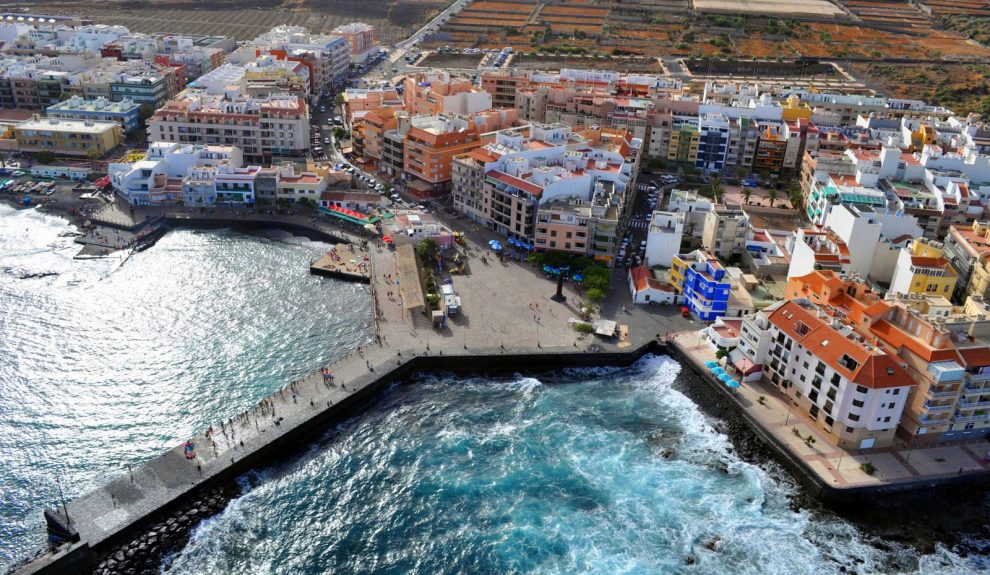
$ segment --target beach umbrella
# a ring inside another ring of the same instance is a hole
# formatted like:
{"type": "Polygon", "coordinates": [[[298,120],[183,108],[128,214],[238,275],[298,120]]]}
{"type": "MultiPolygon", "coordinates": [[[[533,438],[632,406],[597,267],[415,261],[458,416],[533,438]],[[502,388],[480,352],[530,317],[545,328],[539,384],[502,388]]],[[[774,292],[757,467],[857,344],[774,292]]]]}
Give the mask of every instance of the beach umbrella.
{"type": "Polygon", "coordinates": [[[580,274],[574,274],[572,277],[573,281],[577,282],[581,282],[583,280],[583,276],[580,274]]]}
{"type": "Polygon", "coordinates": [[[513,238],[511,238],[511,237],[507,239],[507,244],[511,246],[515,246],[517,245],[517,241],[513,238]]]}
{"type": "Polygon", "coordinates": [[[369,231],[375,233],[378,231],[376,227],[372,224],[369,223],[364,225],[364,228],[369,231]]]}
{"type": "Polygon", "coordinates": [[[552,267],[549,265],[544,265],[543,270],[546,273],[551,273],[552,271],[552,267]]]}
{"type": "Polygon", "coordinates": [[[710,369],[714,368],[718,366],[717,362],[711,360],[704,362],[705,367],[709,368],[710,369]]]}
{"type": "Polygon", "coordinates": [[[392,236],[386,235],[382,237],[382,241],[389,244],[393,242],[392,236]]]}
{"type": "Polygon", "coordinates": [[[731,381],[733,380],[732,376],[726,373],[723,373],[718,376],[721,381],[726,382],[731,381]]]}
{"type": "Polygon", "coordinates": [[[741,385],[738,381],[734,380],[731,381],[727,382],[726,381],[726,386],[731,389],[736,389],[740,387],[741,385]]]}
{"type": "Polygon", "coordinates": [[[717,368],[712,369],[712,373],[716,376],[720,376],[726,373],[725,370],[720,367],[715,367],[717,368]]]}

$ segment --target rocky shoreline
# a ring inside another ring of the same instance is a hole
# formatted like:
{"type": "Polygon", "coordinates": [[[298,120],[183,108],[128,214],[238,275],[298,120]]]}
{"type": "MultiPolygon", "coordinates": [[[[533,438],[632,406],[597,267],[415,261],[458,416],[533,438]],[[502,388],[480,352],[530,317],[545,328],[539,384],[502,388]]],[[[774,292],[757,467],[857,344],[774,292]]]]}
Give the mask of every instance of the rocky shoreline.
{"type": "MultiPolygon", "coordinates": [[[[833,513],[853,523],[866,534],[874,547],[884,552],[892,552],[897,545],[911,547],[921,553],[930,554],[941,544],[963,556],[970,554],[990,554],[990,547],[973,547],[971,539],[990,541],[990,497],[984,488],[949,486],[921,492],[902,493],[889,497],[878,495],[879,500],[868,508],[854,505],[836,507],[823,505],[802,487],[795,491],[791,503],[793,509],[808,509],[820,513],[833,513]]],[[[674,388],[686,395],[707,415],[716,419],[715,429],[729,438],[737,454],[745,461],[789,475],[773,450],[756,436],[728,400],[692,371],[684,370],[678,378],[674,388]]]]}
{"type": "Polygon", "coordinates": [[[129,541],[112,547],[102,555],[92,572],[95,575],[154,575],[159,573],[163,559],[170,554],[180,550],[188,541],[190,532],[204,520],[214,516],[224,510],[230,501],[242,494],[241,488],[235,483],[229,483],[203,492],[165,517],[156,520],[129,541]]]}

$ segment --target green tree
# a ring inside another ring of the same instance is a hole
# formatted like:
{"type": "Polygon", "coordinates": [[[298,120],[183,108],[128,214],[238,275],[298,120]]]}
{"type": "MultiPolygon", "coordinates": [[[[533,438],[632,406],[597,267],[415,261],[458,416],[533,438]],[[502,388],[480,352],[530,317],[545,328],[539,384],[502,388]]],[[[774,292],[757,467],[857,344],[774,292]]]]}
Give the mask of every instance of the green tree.
{"type": "Polygon", "coordinates": [[[743,186],[742,189],[741,194],[743,197],[746,204],[749,204],[752,195],[752,191],[748,186],[743,186]]]}
{"type": "Polygon", "coordinates": [[[592,288],[587,290],[586,295],[589,300],[596,303],[601,301],[604,297],[604,291],[598,288],[592,288]]]}
{"type": "Polygon", "coordinates": [[[345,99],[343,94],[338,94],[334,99],[334,105],[337,106],[341,106],[345,103],[345,99]]]}
{"type": "Polygon", "coordinates": [[[803,192],[800,186],[793,180],[787,184],[786,191],[787,196],[792,208],[795,209],[800,209],[803,205],[803,192]]]}
{"type": "Polygon", "coordinates": [[[730,351],[725,348],[719,347],[716,351],[715,356],[716,360],[720,360],[728,356],[729,352],[730,351]]]}
{"type": "Polygon", "coordinates": [[[713,197],[715,203],[719,203],[724,193],[724,185],[720,175],[715,175],[711,181],[711,186],[713,197]]]}
{"type": "Polygon", "coordinates": [[[438,244],[433,238],[425,238],[418,243],[416,251],[424,267],[432,269],[436,266],[438,259],[438,244]]]}
{"type": "Polygon", "coordinates": [[[775,202],[778,197],[779,193],[776,188],[770,188],[768,192],[768,198],[770,202],[770,207],[773,207],[775,202]]]}
{"type": "Polygon", "coordinates": [[[99,151],[96,147],[91,147],[87,149],[87,158],[92,161],[98,161],[101,155],[99,151]]]}
{"type": "Polygon", "coordinates": [[[348,131],[341,127],[336,127],[333,132],[335,140],[344,140],[349,136],[348,131]]]}

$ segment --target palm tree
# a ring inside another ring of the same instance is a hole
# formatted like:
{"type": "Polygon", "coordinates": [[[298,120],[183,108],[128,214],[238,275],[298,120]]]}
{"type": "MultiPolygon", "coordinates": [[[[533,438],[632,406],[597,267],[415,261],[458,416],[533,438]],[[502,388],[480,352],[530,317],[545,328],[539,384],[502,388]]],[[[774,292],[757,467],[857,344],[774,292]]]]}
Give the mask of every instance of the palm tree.
{"type": "Polygon", "coordinates": [[[718,205],[720,198],[724,192],[724,187],[721,179],[721,175],[715,175],[711,181],[711,185],[713,196],[714,202],[718,205]]]}
{"type": "Polygon", "coordinates": [[[774,203],[777,198],[779,193],[776,188],[770,188],[768,192],[768,198],[770,202],[770,207],[774,207],[774,203]]]}
{"type": "Polygon", "coordinates": [[[803,204],[803,192],[799,185],[796,182],[792,181],[788,183],[786,192],[791,205],[792,209],[800,209],[803,204]]]}
{"type": "Polygon", "coordinates": [[[750,203],[750,199],[752,194],[752,190],[748,187],[744,186],[742,188],[741,194],[744,200],[747,205],[750,203]]]}

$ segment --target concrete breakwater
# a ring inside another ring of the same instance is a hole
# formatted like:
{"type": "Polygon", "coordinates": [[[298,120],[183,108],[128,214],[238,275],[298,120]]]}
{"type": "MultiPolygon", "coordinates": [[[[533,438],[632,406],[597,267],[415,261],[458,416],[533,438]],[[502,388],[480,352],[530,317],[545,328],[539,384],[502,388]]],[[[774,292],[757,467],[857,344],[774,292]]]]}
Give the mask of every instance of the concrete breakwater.
{"type": "Polygon", "coordinates": [[[205,437],[192,438],[197,452],[194,458],[187,458],[182,445],[66,505],[69,520],[61,509],[46,510],[49,532],[63,537],[68,542],[11,571],[16,574],[83,573],[133,573],[156,572],[162,554],[182,543],[194,523],[221,510],[236,491],[231,487],[238,476],[296,453],[333,424],[353,416],[389,386],[425,372],[509,373],[579,367],[628,366],[647,353],[664,352],[664,346],[653,341],[627,351],[593,353],[570,348],[516,349],[483,349],[449,353],[379,347],[351,357],[333,369],[335,382],[327,385],[324,374],[317,373],[278,392],[268,403],[272,414],[239,427],[242,418],[230,419],[222,432],[214,430],[213,454],[209,452],[210,440],[205,437]]]}

